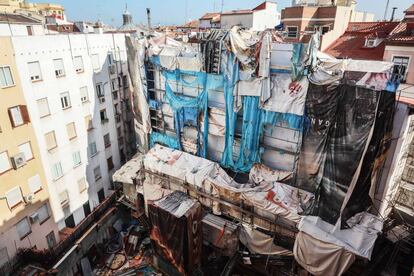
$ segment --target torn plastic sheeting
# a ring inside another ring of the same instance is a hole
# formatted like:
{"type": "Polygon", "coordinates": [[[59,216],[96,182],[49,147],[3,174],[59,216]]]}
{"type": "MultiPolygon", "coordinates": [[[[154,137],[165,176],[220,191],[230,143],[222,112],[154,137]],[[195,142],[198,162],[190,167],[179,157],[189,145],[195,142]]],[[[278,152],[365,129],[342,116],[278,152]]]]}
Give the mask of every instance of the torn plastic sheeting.
{"type": "Polygon", "coordinates": [[[251,253],[261,254],[266,255],[274,255],[291,256],[294,254],[290,251],[280,246],[274,245],[274,238],[254,229],[250,225],[242,224],[239,236],[240,241],[248,248],[251,253]]]}
{"type": "Polygon", "coordinates": [[[271,97],[263,104],[262,108],[266,110],[276,112],[293,114],[301,116],[304,115],[306,97],[309,85],[309,80],[305,77],[297,81],[292,81],[290,74],[285,74],[281,73],[272,75],[271,80],[271,97]]]}
{"type": "Polygon", "coordinates": [[[259,42],[259,38],[257,34],[250,30],[245,30],[237,26],[233,26],[229,32],[230,42],[232,51],[240,62],[244,65],[251,67],[254,69],[256,68],[256,62],[254,53],[255,49],[254,45],[255,45],[259,42]]]}
{"type": "Polygon", "coordinates": [[[382,231],[383,223],[382,219],[366,212],[364,212],[356,215],[348,221],[352,227],[345,229],[340,229],[340,222],[336,225],[332,225],[315,216],[304,216],[298,226],[299,230],[308,234],[321,241],[339,246],[354,254],[367,259],[370,260],[374,245],[379,233],[382,231]]]}
{"type": "Polygon", "coordinates": [[[293,252],[296,260],[304,269],[316,276],[339,276],[345,273],[355,260],[355,255],[342,247],[337,245],[321,241],[304,232],[299,232],[296,236],[293,252]]]}
{"type": "Polygon", "coordinates": [[[180,143],[176,137],[172,137],[166,134],[164,134],[157,132],[152,132],[150,136],[150,147],[152,148],[154,147],[156,143],[163,144],[161,145],[167,146],[174,149],[179,149],[180,147],[180,143]]]}

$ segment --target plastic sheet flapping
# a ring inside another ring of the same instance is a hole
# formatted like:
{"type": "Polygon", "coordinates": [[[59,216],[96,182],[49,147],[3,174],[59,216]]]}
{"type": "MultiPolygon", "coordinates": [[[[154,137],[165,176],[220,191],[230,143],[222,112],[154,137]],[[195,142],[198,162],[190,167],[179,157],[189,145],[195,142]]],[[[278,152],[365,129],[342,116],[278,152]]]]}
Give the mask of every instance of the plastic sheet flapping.
{"type": "Polygon", "coordinates": [[[151,148],[157,143],[162,145],[167,146],[174,149],[178,149],[180,148],[180,144],[179,140],[175,137],[172,137],[168,135],[157,132],[152,132],[150,136],[150,148],[151,148]]]}
{"type": "Polygon", "coordinates": [[[190,121],[198,127],[198,121],[195,117],[200,112],[204,112],[204,119],[202,150],[200,144],[201,137],[200,139],[201,132],[197,131],[197,154],[202,157],[206,158],[207,154],[208,140],[208,90],[217,89],[223,86],[223,77],[202,72],[182,71],[184,70],[164,71],[162,71],[165,78],[166,98],[167,103],[170,105],[174,112],[174,119],[177,136],[179,143],[179,149],[182,149],[180,141],[181,139],[181,132],[184,124],[190,121]],[[191,86],[196,84],[202,88],[202,92],[196,97],[188,97],[176,95],[167,81],[174,81],[191,86]],[[183,75],[195,77],[194,81],[188,81],[183,78],[183,75]]]}

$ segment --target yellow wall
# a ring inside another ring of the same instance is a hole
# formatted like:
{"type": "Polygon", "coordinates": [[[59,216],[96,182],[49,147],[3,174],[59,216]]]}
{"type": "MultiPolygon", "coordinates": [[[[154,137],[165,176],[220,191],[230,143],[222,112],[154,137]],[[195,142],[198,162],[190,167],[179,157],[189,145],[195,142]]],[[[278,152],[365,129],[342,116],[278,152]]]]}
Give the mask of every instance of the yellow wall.
{"type": "Polygon", "coordinates": [[[31,2],[24,3],[23,0],[0,0],[0,12],[5,12],[12,13],[16,10],[21,9],[27,10],[39,13],[39,11],[41,11],[45,13],[54,13],[59,15],[59,10],[63,15],[64,11],[64,7],[60,5],[47,3],[29,3],[31,2]]]}
{"type": "MultiPolygon", "coordinates": [[[[0,88],[0,126],[2,131],[0,134],[0,152],[7,150],[9,157],[19,153],[18,146],[28,141],[31,142],[32,151],[34,159],[28,161],[26,165],[16,170],[12,169],[0,175],[0,197],[5,195],[5,193],[16,186],[20,186],[23,195],[29,194],[28,179],[38,174],[40,176],[42,184],[42,190],[36,193],[34,203],[26,205],[23,203],[10,210],[6,200],[0,198],[0,249],[4,244],[4,240],[9,242],[10,237],[15,236],[16,231],[14,225],[21,219],[34,213],[39,207],[48,202],[49,197],[45,175],[43,169],[36,138],[31,123],[14,128],[13,129],[7,112],[8,108],[18,105],[26,105],[21,86],[13,55],[13,48],[9,37],[0,37],[0,43],[1,47],[0,56],[0,66],[6,65],[11,67],[13,77],[15,85],[7,88],[0,88]]],[[[43,229],[45,233],[34,233],[34,228],[39,232],[42,226],[37,225],[33,225],[30,244],[34,245],[39,240],[38,248],[45,245],[45,235],[55,229],[55,235],[58,241],[57,225],[56,227],[52,213],[46,224],[48,229],[43,229]]],[[[23,241],[17,241],[15,244],[23,246],[23,241]]],[[[49,204],[49,211],[51,212],[49,204]]]]}

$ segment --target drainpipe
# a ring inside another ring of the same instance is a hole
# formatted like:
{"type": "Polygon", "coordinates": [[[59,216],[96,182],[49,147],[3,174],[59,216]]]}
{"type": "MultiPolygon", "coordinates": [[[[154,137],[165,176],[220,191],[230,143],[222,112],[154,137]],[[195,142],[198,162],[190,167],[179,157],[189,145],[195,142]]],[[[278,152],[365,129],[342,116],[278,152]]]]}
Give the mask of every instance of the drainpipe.
{"type": "Polygon", "coordinates": [[[390,22],[394,21],[395,12],[397,8],[398,7],[393,7],[392,10],[393,8],[391,17],[390,22]]]}

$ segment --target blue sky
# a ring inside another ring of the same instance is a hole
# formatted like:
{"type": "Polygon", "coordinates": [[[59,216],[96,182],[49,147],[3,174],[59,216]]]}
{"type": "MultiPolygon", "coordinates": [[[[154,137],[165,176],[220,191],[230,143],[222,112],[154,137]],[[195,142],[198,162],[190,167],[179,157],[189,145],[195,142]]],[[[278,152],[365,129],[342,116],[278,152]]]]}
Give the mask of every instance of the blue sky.
{"type": "MultiPolygon", "coordinates": [[[[206,12],[213,11],[215,9],[219,11],[221,7],[222,0],[47,0],[33,0],[29,2],[51,2],[64,5],[69,20],[82,20],[95,21],[99,18],[108,24],[116,26],[120,25],[122,21],[122,13],[127,3],[128,7],[134,18],[135,23],[142,23],[146,22],[145,8],[151,8],[152,14],[152,21],[154,25],[159,24],[181,24],[185,22],[185,19],[196,19],[206,12]]],[[[376,15],[375,19],[382,19],[384,15],[386,0],[358,0],[357,10],[371,12],[376,15]]],[[[262,0],[223,0],[224,4],[224,10],[252,8],[264,1],[262,0]]],[[[390,0],[390,9],[388,15],[389,17],[391,13],[391,7],[398,7],[397,17],[401,19],[403,10],[407,9],[413,2],[412,0],[390,0]]],[[[291,6],[291,0],[276,0],[279,10],[287,6],[291,6]]]]}

